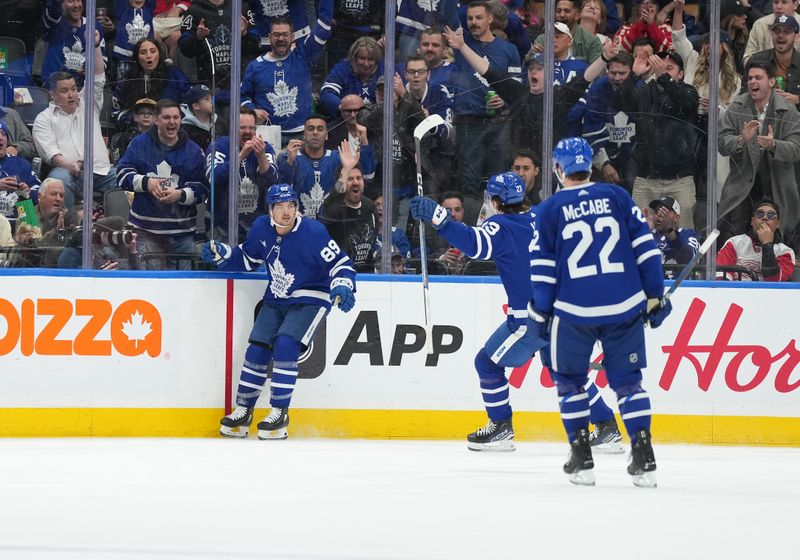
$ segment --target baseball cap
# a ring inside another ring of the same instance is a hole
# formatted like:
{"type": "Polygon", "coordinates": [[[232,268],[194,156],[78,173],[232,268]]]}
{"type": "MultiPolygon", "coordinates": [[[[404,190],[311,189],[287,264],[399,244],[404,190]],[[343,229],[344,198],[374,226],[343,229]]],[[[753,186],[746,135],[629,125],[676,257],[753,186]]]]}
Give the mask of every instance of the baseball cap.
{"type": "Polygon", "coordinates": [[[649,207],[656,211],[663,206],[667,207],[669,209],[673,210],[676,214],[680,215],[680,206],[678,202],[672,197],[662,197],[664,198],[657,199],[650,202],[649,207]]]}
{"type": "Polygon", "coordinates": [[[781,16],[775,18],[774,23],[770,27],[771,31],[775,29],[782,26],[787,27],[792,31],[796,33],[800,32],[800,26],[794,16],[781,15],[781,16]]]}
{"type": "Polygon", "coordinates": [[[376,83],[376,87],[379,86],[385,86],[385,75],[382,75],[378,77],[376,83]]]}
{"type": "Polygon", "coordinates": [[[560,22],[556,22],[555,25],[555,29],[558,31],[567,35],[572,39],[572,34],[568,26],[564,23],[560,22]]]}
{"type": "Polygon", "coordinates": [[[673,50],[663,51],[655,54],[661,58],[670,58],[679,68],[682,72],[684,69],[684,61],[681,55],[677,51],[673,50]]]}
{"type": "Polygon", "coordinates": [[[136,101],[133,108],[135,113],[140,109],[145,109],[145,108],[149,109],[154,110],[157,102],[155,100],[148,98],[143,98],[136,101]]]}
{"type": "Polygon", "coordinates": [[[544,66],[544,55],[545,54],[531,51],[526,56],[522,65],[526,68],[530,67],[531,64],[536,63],[540,65],[544,66]]]}
{"type": "Polygon", "coordinates": [[[768,198],[764,198],[757,202],[754,206],[753,215],[757,209],[763,206],[768,206],[774,209],[779,218],[780,216],[780,209],[778,205],[774,200],[768,198]]]}
{"type": "Polygon", "coordinates": [[[6,124],[1,122],[0,123],[0,130],[5,136],[7,141],[11,141],[11,135],[9,130],[6,124]]]}
{"type": "Polygon", "coordinates": [[[211,90],[207,86],[200,84],[191,87],[186,93],[184,98],[187,105],[191,107],[192,103],[196,103],[203,98],[211,95],[211,90]]]}

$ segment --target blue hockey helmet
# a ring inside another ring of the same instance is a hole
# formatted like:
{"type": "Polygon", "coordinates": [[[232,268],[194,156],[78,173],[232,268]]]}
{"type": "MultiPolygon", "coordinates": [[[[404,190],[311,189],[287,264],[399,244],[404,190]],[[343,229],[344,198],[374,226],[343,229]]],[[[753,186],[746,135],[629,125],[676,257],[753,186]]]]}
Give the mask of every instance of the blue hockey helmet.
{"type": "Polygon", "coordinates": [[[588,142],[583,137],[572,137],[560,140],[553,150],[553,160],[554,168],[557,166],[561,168],[565,176],[577,173],[590,171],[592,166],[593,152],[588,142]]]}
{"type": "Polygon", "coordinates": [[[486,192],[490,199],[496,195],[504,205],[511,205],[521,203],[525,197],[526,186],[522,178],[517,174],[510,172],[506,172],[492,176],[488,181],[486,188],[486,192]]]}
{"type": "Polygon", "coordinates": [[[293,202],[297,203],[298,199],[297,195],[291,185],[284,183],[278,183],[280,184],[275,184],[269,187],[267,194],[267,204],[270,206],[277,203],[286,202],[293,202]]]}

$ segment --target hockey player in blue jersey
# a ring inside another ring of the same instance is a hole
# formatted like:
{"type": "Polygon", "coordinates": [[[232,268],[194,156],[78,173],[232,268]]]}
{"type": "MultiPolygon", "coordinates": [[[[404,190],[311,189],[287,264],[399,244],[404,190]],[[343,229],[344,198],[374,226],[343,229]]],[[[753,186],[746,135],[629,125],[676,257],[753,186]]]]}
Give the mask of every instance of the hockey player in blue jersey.
{"type": "Polygon", "coordinates": [[[258,425],[258,439],[287,439],[289,419],[288,411],[298,373],[298,359],[302,351],[309,346],[317,327],[330,309],[333,301],[345,313],[355,306],[355,271],[348,255],[332,240],[324,226],[317,221],[305,219],[298,213],[298,197],[290,185],[277,183],[269,188],[267,195],[270,216],[262,216],[255,221],[244,242],[235,248],[212,241],[203,245],[202,258],[224,271],[255,271],[262,265],[266,266],[269,282],[263,298],[264,304],[251,331],[238,386],[235,411],[221,419],[220,433],[224,436],[242,438],[247,437],[253,416],[253,411],[267,377],[268,365],[273,364],[270,397],[271,412],[258,425]]]}
{"type": "Polygon", "coordinates": [[[610,386],[616,393],[621,416],[633,444],[627,471],[637,486],[655,487],[656,464],[651,442],[650,427],[651,413],[649,396],[642,386],[642,368],[646,367],[644,336],[644,322],[658,328],[671,311],[671,303],[663,299],[664,287],[660,253],[639,208],[624,189],[615,185],[589,182],[593,154],[588,142],[581,137],[560,140],[553,152],[554,171],[563,188],[537,207],[531,265],[533,293],[533,317],[549,325],[550,345],[543,358],[557,387],[562,420],[572,449],[564,468],[572,483],[594,485],[593,460],[589,440],[590,397],[586,390],[588,365],[595,342],[602,342],[606,373],[610,386]]]}
{"type": "Polygon", "coordinates": [[[494,260],[508,298],[507,320],[498,327],[478,353],[474,363],[479,377],[482,396],[489,419],[486,425],[467,436],[468,448],[477,451],[511,451],[515,450],[508,382],[504,368],[521,366],[546,344],[543,323],[536,323],[529,317],[528,306],[531,297],[529,248],[533,240],[533,215],[529,212],[530,206],[525,196],[525,182],[517,175],[508,172],[492,176],[487,183],[486,192],[497,214],[490,217],[478,227],[471,227],[450,218],[446,209],[430,199],[418,196],[412,199],[410,205],[413,218],[432,224],[441,236],[472,259],[494,260]]]}

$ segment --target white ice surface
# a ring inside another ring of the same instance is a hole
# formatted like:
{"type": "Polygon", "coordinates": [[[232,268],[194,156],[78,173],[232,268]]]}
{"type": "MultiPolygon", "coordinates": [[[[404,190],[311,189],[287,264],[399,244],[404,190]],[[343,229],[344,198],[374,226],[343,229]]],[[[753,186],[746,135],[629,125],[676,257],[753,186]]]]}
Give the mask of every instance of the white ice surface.
{"type": "Polygon", "coordinates": [[[800,449],[656,445],[659,487],[653,490],[633,487],[625,470],[626,456],[596,456],[597,487],[573,487],[561,472],[567,444],[519,443],[517,453],[495,454],[469,452],[461,442],[322,440],[259,441],[166,439],[0,439],[0,559],[88,560],[252,558],[319,559],[612,559],[774,559],[799,557],[795,532],[800,522],[800,449]]]}

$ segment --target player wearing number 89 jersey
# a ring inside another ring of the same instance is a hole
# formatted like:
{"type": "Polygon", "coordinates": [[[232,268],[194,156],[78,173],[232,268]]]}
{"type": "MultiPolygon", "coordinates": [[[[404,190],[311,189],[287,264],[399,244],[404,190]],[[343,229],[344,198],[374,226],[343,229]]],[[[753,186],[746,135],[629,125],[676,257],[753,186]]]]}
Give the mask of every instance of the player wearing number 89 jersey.
{"type": "Polygon", "coordinates": [[[558,388],[562,420],[571,446],[571,453],[564,468],[571,481],[580,484],[594,484],[593,464],[588,435],[590,398],[586,391],[588,365],[596,341],[602,342],[606,372],[611,388],[616,392],[622,418],[632,442],[632,462],[627,469],[638,486],[655,486],[655,461],[650,443],[650,400],[641,385],[641,369],[646,366],[644,339],[644,318],[654,327],[659,326],[671,309],[668,302],[659,303],[664,291],[660,252],[639,209],[626,191],[616,185],[589,182],[593,153],[583,138],[567,138],[559,142],[553,153],[554,170],[563,188],[540,205],[536,211],[535,226],[538,236],[531,263],[534,309],[542,317],[552,317],[549,347],[543,358],[558,388]],[[648,313],[647,302],[654,299],[654,308],[648,313]]]}
{"type": "Polygon", "coordinates": [[[323,225],[313,220],[304,219],[297,211],[297,195],[287,183],[270,186],[267,195],[270,216],[258,217],[242,244],[235,248],[211,241],[203,247],[203,260],[214,262],[218,269],[228,271],[254,271],[265,265],[269,281],[264,297],[264,304],[251,331],[240,378],[236,401],[237,409],[221,421],[221,435],[233,437],[247,437],[253,410],[267,377],[268,365],[274,361],[270,391],[270,404],[272,411],[259,425],[259,439],[283,439],[287,438],[288,410],[298,372],[298,359],[302,350],[309,346],[317,327],[330,309],[333,301],[346,313],[355,305],[355,272],[352,261],[331,238],[323,225]]]}

